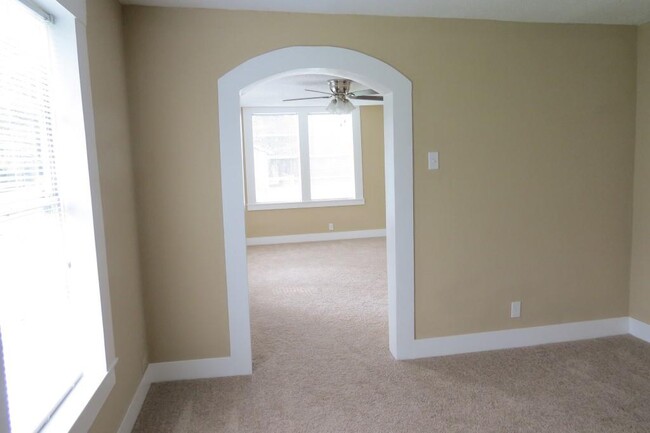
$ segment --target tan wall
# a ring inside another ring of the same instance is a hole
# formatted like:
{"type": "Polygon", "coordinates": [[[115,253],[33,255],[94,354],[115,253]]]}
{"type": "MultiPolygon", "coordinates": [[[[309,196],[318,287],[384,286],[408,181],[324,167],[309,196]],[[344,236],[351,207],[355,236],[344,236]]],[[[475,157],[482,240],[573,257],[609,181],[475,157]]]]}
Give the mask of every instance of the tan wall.
{"type": "Polygon", "coordinates": [[[383,106],[365,106],[361,108],[361,127],[363,184],[365,205],[351,206],[253,211],[246,211],[246,237],[277,236],[328,232],[328,223],[334,223],[335,231],[346,231],[380,229],[385,228],[385,193],[384,170],[383,121],[383,106]]]}
{"type": "Polygon", "coordinates": [[[413,81],[416,308],[416,326],[418,338],[622,316],[628,315],[633,163],[635,131],[636,28],[623,26],[526,24],[482,21],[288,14],[164,8],[126,7],[128,76],[133,129],[149,342],[153,362],[227,355],[229,351],[219,171],[217,78],[248,59],[277,48],[298,45],[323,45],[352,48],[391,64],[413,81]],[[438,149],[442,168],[437,172],[426,171],[426,152],[438,149]],[[508,319],[511,300],[523,300],[521,319],[508,319]]]}
{"type": "Polygon", "coordinates": [[[632,249],[632,258],[630,292],[630,315],[637,319],[650,324],[650,23],[640,27],[638,31],[637,88],[636,143],[634,189],[634,223],[632,249]]]}
{"type": "Polygon", "coordinates": [[[117,382],[94,424],[91,432],[114,433],[120,424],[143,374],[143,362],[147,357],[138,250],[126,90],[122,30],[122,18],[121,7],[116,0],[94,0],[87,3],[88,13],[87,33],[88,37],[92,92],[95,115],[96,134],[106,237],[110,291],[116,352],[119,362],[117,366],[117,382]]]}

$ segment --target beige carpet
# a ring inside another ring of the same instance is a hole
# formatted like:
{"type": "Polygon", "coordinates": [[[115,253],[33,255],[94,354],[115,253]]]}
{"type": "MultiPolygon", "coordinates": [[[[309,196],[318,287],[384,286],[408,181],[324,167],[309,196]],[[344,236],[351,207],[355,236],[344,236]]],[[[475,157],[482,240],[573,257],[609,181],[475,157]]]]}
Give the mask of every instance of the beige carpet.
{"type": "Polygon", "coordinates": [[[156,384],[151,387],[134,432],[333,432],[650,432],[650,345],[629,336],[405,362],[394,361],[388,351],[384,240],[372,239],[249,248],[249,254],[254,367],[253,376],[156,384]]]}

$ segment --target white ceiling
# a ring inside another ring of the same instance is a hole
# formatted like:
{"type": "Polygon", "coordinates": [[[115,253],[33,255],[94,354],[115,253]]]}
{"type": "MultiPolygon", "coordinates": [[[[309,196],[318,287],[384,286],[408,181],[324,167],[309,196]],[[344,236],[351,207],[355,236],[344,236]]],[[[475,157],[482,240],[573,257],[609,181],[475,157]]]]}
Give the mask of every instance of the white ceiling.
{"type": "MultiPolygon", "coordinates": [[[[300,101],[283,102],[284,99],[324,96],[320,94],[306,91],[305,89],[309,89],[324,92],[329,92],[327,80],[335,78],[341,78],[330,75],[314,74],[301,75],[287,76],[258,84],[245,93],[241,95],[241,106],[246,107],[317,106],[325,107],[330,102],[329,98],[300,101]]],[[[380,105],[381,102],[357,100],[352,101],[354,105],[380,105]]],[[[351,91],[356,91],[364,89],[368,89],[368,87],[358,83],[354,82],[351,85],[351,91]]]]}
{"type": "Polygon", "coordinates": [[[124,4],[132,4],[152,6],[211,8],[239,10],[274,11],[335,14],[351,14],[397,16],[481,19],[526,22],[572,23],[621,24],[631,24],[636,25],[650,22],[650,0],[120,0],[124,4]]]}

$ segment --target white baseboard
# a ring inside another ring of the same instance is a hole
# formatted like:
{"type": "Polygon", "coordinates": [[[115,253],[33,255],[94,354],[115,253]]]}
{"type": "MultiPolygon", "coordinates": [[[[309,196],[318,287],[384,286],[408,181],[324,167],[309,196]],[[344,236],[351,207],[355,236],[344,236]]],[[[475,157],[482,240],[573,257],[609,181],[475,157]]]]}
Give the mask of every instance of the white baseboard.
{"type": "Polygon", "coordinates": [[[629,319],[629,333],[634,336],[649,343],[650,343],[650,324],[645,323],[631,317],[629,319]]]}
{"type": "Polygon", "coordinates": [[[235,362],[232,357],[224,357],[222,358],[214,358],[158,363],[150,364],[147,370],[151,383],[171,381],[223,377],[245,375],[251,374],[250,366],[235,362]]]}
{"type": "Polygon", "coordinates": [[[404,359],[413,359],[485,351],[513,348],[580,340],[625,334],[629,333],[629,321],[627,317],[533,327],[441,337],[414,340],[409,356],[404,359]]]}
{"type": "Polygon", "coordinates": [[[147,394],[152,383],[148,376],[149,368],[147,368],[137,388],[117,433],[131,433],[141,410],[147,394]]]}
{"type": "Polygon", "coordinates": [[[339,240],[381,237],[386,237],[386,229],[376,229],[374,230],[369,230],[351,231],[314,233],[294,235],[279,236],[257,237],[247,238],[247,245],[266,245],[292,243],[313,242],[339,240]]]}
{"type": "Polygon", "coordinates": [[[131,433],[146,397],[152,383],[171,381],[246,375],[251,373],[249,366],[243,366],[230,357],[214,358],[149,364],[134,395],[124,418],[117,433],[131,433]]]}

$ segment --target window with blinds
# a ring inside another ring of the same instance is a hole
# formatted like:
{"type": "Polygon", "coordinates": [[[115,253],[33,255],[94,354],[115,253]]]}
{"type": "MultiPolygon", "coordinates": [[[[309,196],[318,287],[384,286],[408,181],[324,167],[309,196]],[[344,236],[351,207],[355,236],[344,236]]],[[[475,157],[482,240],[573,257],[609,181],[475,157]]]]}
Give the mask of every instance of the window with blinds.
{"type": "Polygon", "coordinates": [[[0,325],[5,376],[8,398],[11,432],[32,432],[40,429],[78,381],[82,371],[76,320],[78,316],[74,292],[70,288],[70,264],[66,234],[66,208],[59,180],[58,150],[66,144],[57,142],[55,115],[56,104],[53,100],[49,23],[17,0],[0,0],[0,325]]]}

